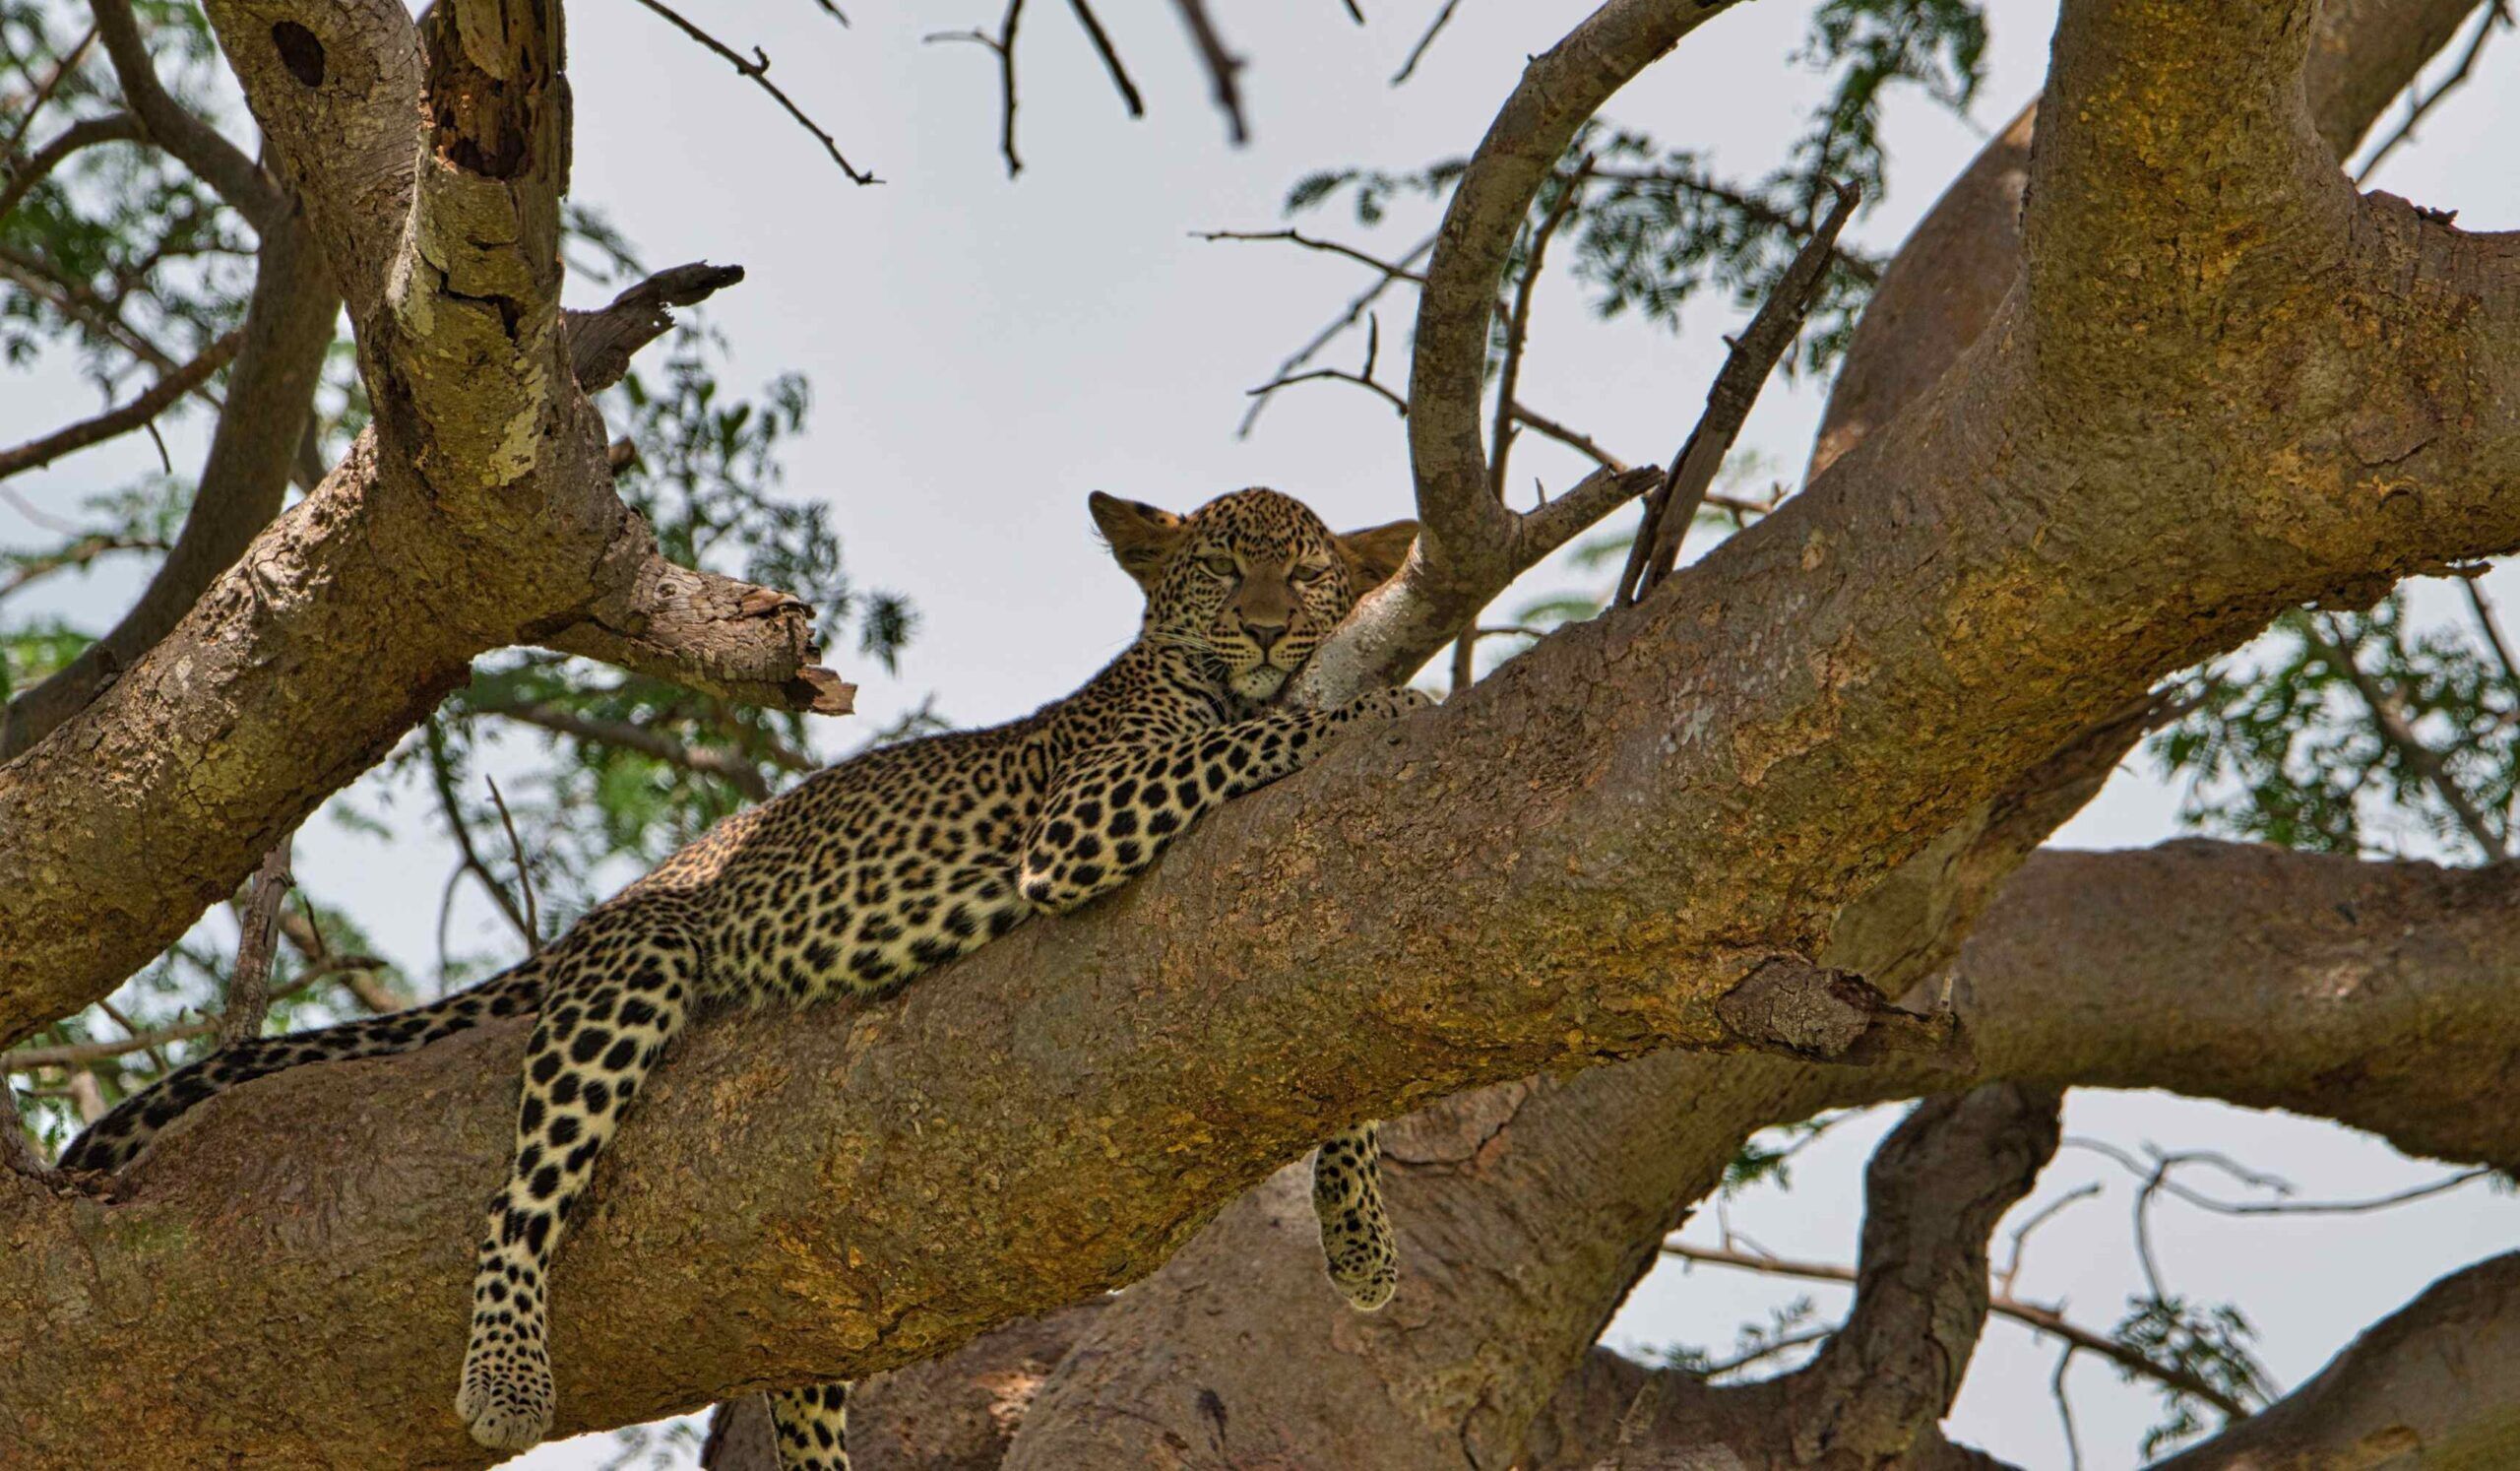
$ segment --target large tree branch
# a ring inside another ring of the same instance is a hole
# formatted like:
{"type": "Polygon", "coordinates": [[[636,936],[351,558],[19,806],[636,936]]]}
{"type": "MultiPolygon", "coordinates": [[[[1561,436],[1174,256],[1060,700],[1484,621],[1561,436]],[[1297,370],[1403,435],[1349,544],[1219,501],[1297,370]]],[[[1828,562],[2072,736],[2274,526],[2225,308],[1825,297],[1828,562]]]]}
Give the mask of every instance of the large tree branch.
{"type": "MultiPolygon", "coordinates": [[[[565,1415],[612,1424],[752,1384],[847,1375],[932,1354],[982,1326],[1145,1271],[1224,1198],[1338,1122],[1392,1112],[1464,1085],[1729,1038],[1720,1003],[1740,980],[1819,951],[1837,909],[2014,777],[2168,671],[2246,637],[2276,607],[2520,541],[2520,511],[2502,494],[2515,440],[2493,342],[2512,322],[2509,246],[2430,225],[2384,200],[2338,223],[2324,305],[2294,291],[2241,341],[2197,336],[2193,313],[2163,318],[2218,368],[2214,399],[2189,414],[2128,413],[2117,374],[2082,378],[2028,332],[1991,334],[1903,422],[1639,608],[1554,637],[1465,700],[1336,754],[1301,779],[1229,807],[1155,873],[1083,917],[1015,933],[891,1004],[835,1009],[845,1029],[740,1019],[701,1031],[644,1103],[556,1284],[565,1415]]],[[[374,1455],[479,1463],[441,1407],[405,1390],[454,1355],[470,1208],[499,1167],[517,1036],[501,1029],[394,1063],[320,1069],[239,1090],[167,1136],[111,1210],[27,1198],[14,1207],[40,1324],[9,1408],[23,1443],[55,1444],[96,1400],[188,1415],[186,1455],[246,1434],[275,1460],[374,1455]],[[165,1271],[168,1235],[208,1257],[255,1266],[241,1281],[165,1271]],[[284,1233],[235,1202],[304,1202],[284,1233]],[[286,1374],[254,1323],[289,1320],[286,1374]],[[123,1334],[123,1314],[199,1331],[123,1334]],[[115,1340],[113,1364],[59,1349],[115,1340]]],[[[2044,1084],[2149,1076],[2440,1138],[2490,1131],[2472,1100],[2511,1064],[2506,1018],[2477,1030],[2392,1012],[2414,987],[2356,1001],[2350,1035],[2322,1029],[2338,1007],[2241,1005],[2223,965],[2206,995],[2148,996],[2126,984],[2127,936],[2164,934],[2159,916],[2111,929],[2103,984],[1978,1016],[1981,1059],[2044,1084]],[[2342,1093],[2333,1079],[2394,1035],[2425,1064],[2342,1093]]],[[[1836,1074],[1849,1094],[1951,1082],[1889,1067],[1836,1074]]],[[[2202,46],[2192,87],[2226,106],[2215,65],[2256,63],[2202,46]]],[[[2194,110],[2169,109],[2157,136],[2174,145],[2194,110]]],[[[2236,942],[2223,910],[2199,944],[2236,942]]],[[[2108,136],[2082,153],[2116,169],[2108,136]]]]}
{"type": "Polygon", "coordinates": [[[127,103],[150,140],[180,160],[260,231],[267,231],[285,218],[287,200],[251,158],[167,93],[149,56],[130,0],[94,0],[90,9],[127,103]]]}
{"type": "Polygon", "coordinates": [[[2504,1254],[2445,1276],[2393,1315],[2363,1332],[2319,1374],[2275,1405],[2159,1465],[2159,1471],[2347,1471],[2378,1465],[2506,1465],[2520,1446],[2520,1254],[2504,1254]]]}
{"type": "MultiPolygon", "coordinates": [[[[2022,210],[2037,110],[2035,102],[1996,135],[1913,231],[1868,301],[1832,391],[1809,466],[1813,476],[1930,388],[1986,327],[2020,271],[2022,210]]],[[[2316,128],[2338,159],[2350,153],[2389,101],[2414,82],[2423,65],[2453,37],[2480,0],[2330,0],[2320,7],[2302,79],[2316,128]]]]}

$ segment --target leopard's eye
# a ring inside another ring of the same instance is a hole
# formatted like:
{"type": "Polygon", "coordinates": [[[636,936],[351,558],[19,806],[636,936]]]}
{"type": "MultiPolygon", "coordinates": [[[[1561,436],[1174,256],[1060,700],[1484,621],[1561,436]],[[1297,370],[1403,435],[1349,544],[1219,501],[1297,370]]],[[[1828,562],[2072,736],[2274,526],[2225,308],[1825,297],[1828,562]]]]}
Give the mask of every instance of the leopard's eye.
{"type": "Polygon", "coordinates": [[[1293,573],[1294,581],[1305,583],[1312,583],[1320,581],[1331,573],[1333,568],[1327,563],[1301,565],[1295,568],[1293,573]]]}
{"type": "Polygon", "coordinates": [[[1237,575],[1238,568],[1235,560],[1230,554],[1219,553],[1202,558],[1202,566],[1208,571],[1222,578],[1231,578],[1237,575]]]}

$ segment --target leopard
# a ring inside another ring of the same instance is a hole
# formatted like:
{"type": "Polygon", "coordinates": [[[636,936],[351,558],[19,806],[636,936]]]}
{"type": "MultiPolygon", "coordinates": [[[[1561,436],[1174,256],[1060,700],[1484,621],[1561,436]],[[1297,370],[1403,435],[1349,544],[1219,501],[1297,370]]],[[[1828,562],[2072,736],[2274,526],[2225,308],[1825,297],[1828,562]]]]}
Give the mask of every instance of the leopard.
{"type": "MultiPolygon", "coordinates": [[[[1111,555],[1145,595],[1138,636],[1077,691],[1010,724],[885,744],[821,770],[772,799],[729,815],[508,972],[432,1003],[307,1033],[240,1042],[179,1069],[102,1116],[62,1156],[65,1170],[115,1171],[175,1119],[220,1092],[296,1065],[401,1054],[500,1018],[531,1016],[511,1158],[476,1247],[470,1336],[454,1408],[476,1441],[519,1451],[544,1439],[556,1407],[548,1344],[548,1265],[603,1151],[665,1050],[704,1006],[884,995],[1038,916],[1071,913],[1146,870],[1212,807],[1305,768],[1343,735],[1385,726],[1428,707],[1430,697],[1406,687],[1372,689],[1333,709],[1301,708],[1276,699],[1361,597],[1400,572],[1418,531],[1408,519],[1338,535],[1297,498],[1256,486],[1219,496],[1186,515],[1095,491],[1088,510],[1111,555]]],[[[1313,1195],[1328,1281],[1353,1308],[1371,1312],[1395,1294],[1399,1253],[1382,1197],[1375,1124],[1344,1129],[1315,1151],[1313,1195]]],[[[785,1471],[846,1471],[847,1383],[834,1381],[770,1394],[776,1445],[785,1471]]]]}

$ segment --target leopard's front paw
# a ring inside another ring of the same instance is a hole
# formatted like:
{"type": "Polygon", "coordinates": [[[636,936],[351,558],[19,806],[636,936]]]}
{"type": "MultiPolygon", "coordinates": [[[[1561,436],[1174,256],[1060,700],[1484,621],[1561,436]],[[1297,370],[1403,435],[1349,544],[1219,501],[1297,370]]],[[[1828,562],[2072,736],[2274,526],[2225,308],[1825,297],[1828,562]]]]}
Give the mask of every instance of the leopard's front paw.
{"type": "Polygon", "coordinates": [[[1351,722],[1381,723],[1434,707],[1436,700],[1416,688],[1403,686],[1370,690],[1350,701],[1340,712],[1351,722]]]}

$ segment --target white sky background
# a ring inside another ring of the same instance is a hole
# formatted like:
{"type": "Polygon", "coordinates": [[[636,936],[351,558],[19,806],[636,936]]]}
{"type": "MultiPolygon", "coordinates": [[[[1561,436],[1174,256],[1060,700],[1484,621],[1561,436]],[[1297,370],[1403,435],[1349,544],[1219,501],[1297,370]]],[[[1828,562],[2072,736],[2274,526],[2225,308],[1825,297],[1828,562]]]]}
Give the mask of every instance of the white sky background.
{"type": "MultiPolygon", "coordinates": [[[[1252,145],[1231,151],[1167,6],[1102,6],[1152,115],[1130,122],[1063,5],[1032,5],[1019,40],[1021,179],[1008,183],[998,154],[995,59],[974,45],[919,45],[920,32],[997,23],[995,0],[848,5],[855,29],[839,31],[805,2],[689,9],[736,45],[764,44],[782,84],[886,185],[854,188],[763,96],[628,0],[582,0],[572,8],[577,197],[606,209],[655,267],[699,257],[744,264],[749,278],[707,308],[734,351],[725,388],[747,392],[783,369],[810,375],[817,410],[786,456],[791,492],[831,500],[854,577],[913,598],[922,620],[896,678],[838,648],[831,661],[861,683],[860,718],[825,725],[831,750],[931,694],[958,724],[1006,719],[1071,689],[1133,635],[1137,595],[1095,545],[1082,502],[1094,488],[1185,508],[1224,489],[1264,482],[1302,496],[1344,527],[1408,513],[1404,434],[1386,406],[1343,385],[1306,385],[1280,396],[1247,441],[1231,437],[1248,389],[1366,283],[1359,267],[1279,245],[1201,243],[1192,229],[1277,227],[1287,186],[1311,169],[1352,162],[1407,169],[1471,149],[1522,66],[1590,9],[1566,0],[1469,0],[1413,82],[1386,85],[1435,0],[1368,0],[1361,32],[1335,0],[1222,3],[1219,23],[1242,54],[1252,145]]],[[[2520,1240],[2520,1204],[2476,1188],[2383,1216],[2244,1222],[2163,1206],[2158,1233],[2173,1287],[2243,1305],[2285,1388],[2438,1274],[2520,1240]]],[[[1635,461],[1665,458],[1691,421],[1736,318],[1719,302],[1692,307],[1680,338],[1630,319],[1598,324],[1562,276],[1542,288],[1524,396],[1635,461]]],[[[1820,85],[1787,63],[1809,8],[1774,0],[1722,16],[1619,97],[1607,114],[1749,178],[1779,165],[1820,85]]],[[[2439,1173],[2330,1125],[2145,1095],[2084,1094],[2071,1101],[2067,1129],[2134,1146],[2219,1148],[2325,1198],[2383,1193],[2439,1173]]],[[[1885,254],[2042,78],[2053,5],[1995,2],[1987,84],[1972,126],[1912,96],[1891,104],[1892,196],[1852,233],[1885,254]]],[[[2488,139],[2520,137],[2519,43],[2506,40],[2377,181],[2483,228],[2520,226],[2520,183],[2488,139]]],[[[2018,1290],[2105,1331],[2138,1281],[2126,1221],[2132,1183],[2069,1150],[2047,1176],[2033,1207],[2090,1179],[2110,1183],[2041,1235],[2018,1290]]],[[[318,822],[300,837],[299,867],[412,962],[430,954],[447,851],[414,835],[389,846],[318,822]]],[[[1794,1189],[1736,1201],[1732,1224],[1779,1254],[1852,1260],[1862,1161],[1890,1119],[1849,1123],[1796,1161],[1794,1189]]],[[[1993,1325],[1950,1425],[1955,1436],[2027,1467],[2065,1466],[2045,1340],[1993,1325]]],[[[1729,1351],[1735,1325],[1807,1289],[1713,1269],[1657,1272],[1610,1332],[1622,1348],[1689,1342],[1729,1351]]],[[[2086,1467],[2131,1466],[2153,1396],[2086,1359],[2071,1377],[2086,1467]]],[[[2060,836],[2078,846],[2147,845],[2174,834],[2174,797],[2139,763],[2060,836]]],[[[57,360],[0,381],[0,442],[15,442],[94,406],[94,391],[57,360]]],[[[1742,440],[1796,479],[1822,405],[1813,386],[1774,384],[1742,440]]],[[[14,486],[56,513],[154,458],[143,440],[73,459],[14,486]]],[[[1367,237],[1343,206],[1308,217],[1304,227],[1398,253],[1431,221],[1408,212],[1367,237]]],[[[1518,504],[1538,475],[1558,490],[1588,467],[1529,435],[1515,458],[1518,504]]],[[[101,625],[134,586],[111,572],[65,589],[60,607],[101,625]]],[[[520,1461],[545,1471],[601,1464],[612,1444],[594,1437],[520,1461]]],[[[1402,376],[1408,311],[1385,312],[1385,377],[1402,376]]],[[[464,910],[471,946],[499,943],[485,911],[464,910]]],[[[170,437],[178,465],[198,464],[199,425],[170,437]]],[[[1544,568],[1525,593],[1590,584],[1544,568]]],[[[0,507],[0,542],[39,536],[0,507]]],[[[1354,367],[1361,341],[1329,355],[1354,367]]]]}

